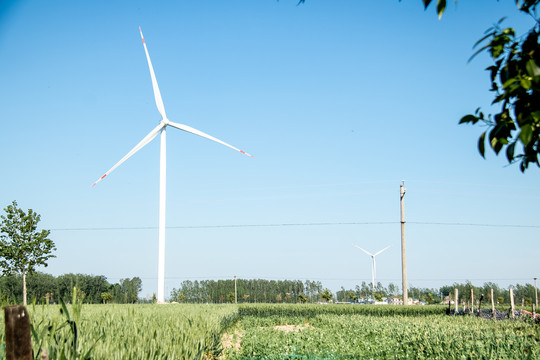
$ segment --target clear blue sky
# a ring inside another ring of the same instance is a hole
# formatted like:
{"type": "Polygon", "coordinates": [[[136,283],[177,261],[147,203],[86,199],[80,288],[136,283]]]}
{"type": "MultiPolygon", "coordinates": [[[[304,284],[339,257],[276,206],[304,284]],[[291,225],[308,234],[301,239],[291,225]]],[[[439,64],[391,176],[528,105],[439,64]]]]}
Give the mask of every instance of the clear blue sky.
{"type": "Polygon", "coordinates": [[[489,26],[505,15],[507,24],[524,31],[531,21],[517,12],[513,0],[459,0],[438,20],[434,9],[424,11],[420,0],[393,1],[309,0],[299,7],[296,0],[122,1],[21,1],[0,2],[0,133],[3,152],[0,200],[2,210],[13,200],[40,213],[58,249],[46,272],[58,275],[69,272],[104,275],[112,282],[137,275],[143,279],[143,297],[156,291],[159,142],[157,138],[92,189],[91,184],[122,157],[160,121],[138,27],[143,29],[169,119],[200,129],[256,156],[252,159],[204,139],[170,128],[168,136],[166,295],[184,279],[260,278],[321,280],[328,288],[350,287],[370,279],[370,259],[350,243],[374,252],[392,243],[393,247],[377,258],[378,280],[401,284],[399,205],[399,183],[405,178],[409,281],[414,286],[435,287],[457,281],[521,283],[540,275],[539,170],[534,168],[524,175],[489,152],[486,161],[479,156],[475,145],[482,128],[456,125],[460,117],[481,106],[488,110],[491,99],[485,54],[466,64],[475,42],[489,26]],[[322,223],[371,223],[352,225],[213,228],[222,225],[313,224],[322,223]],[[516,227],[440,225],[435,223],[460,223],[530,226],[516,227]]]}

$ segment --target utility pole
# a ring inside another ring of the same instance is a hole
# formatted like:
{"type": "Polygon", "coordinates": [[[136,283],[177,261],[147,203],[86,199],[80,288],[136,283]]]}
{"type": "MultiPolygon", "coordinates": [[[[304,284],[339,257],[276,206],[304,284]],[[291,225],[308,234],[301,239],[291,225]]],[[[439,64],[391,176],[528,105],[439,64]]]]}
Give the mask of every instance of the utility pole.
{"type": "Polygon", "coordinates": [[[237,283],[236,274],[234,277],[235,293],[235,304],[237,304],[237,283]]]}
{"type": "Polygon", "coordinates": [[[404,197],[406,189],[404,188],[404,184],[405,180],[402,180],[402,184],[400,186],[400,196],[401,230],[401,244],[402,266],[402,278],[403,300],[403,304],[408,306],[407,276],[406,254],[405,231],[405,226],[404,203],[404,197]]]}

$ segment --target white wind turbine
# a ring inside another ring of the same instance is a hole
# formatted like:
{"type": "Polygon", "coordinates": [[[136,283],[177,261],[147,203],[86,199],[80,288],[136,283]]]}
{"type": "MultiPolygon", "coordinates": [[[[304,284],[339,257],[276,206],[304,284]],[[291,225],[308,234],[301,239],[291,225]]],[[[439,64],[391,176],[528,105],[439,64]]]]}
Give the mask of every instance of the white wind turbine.
{"type": "Polygon", "coordinates": [[[115,169],[139,150],[149,143],[160,133],[160,175],[159,198],[159,216],[158,239],[159,243],[158,250],[158,283],[157,302],[164,302],[165,238],[165,220],[166,198],[166,128],[169,126],[197,135],[219,143],[244,154],[253,157],[245,152],[218,139],[189,126],[169,121],[166,115],[163,103],[153,68],[141,28],[139,28],[150,72],[155,100],[157,107],[162,119],[158,125],[152,130],[130,151],[117,163],[94,183],[92,187],[102,180],[115,169]]]}
{"type": "Polygon", "coordinates": [[[386,250],[392,246],[393,245],[390,245],[385,248],[374,254],[372,254],[358,246],[358,245],[353,244],[353,246],[358,248],[364,252],[372,258],[372,293],[373,293],[375,288],[376,270],[376,264],[375,257],[386,250]]]}

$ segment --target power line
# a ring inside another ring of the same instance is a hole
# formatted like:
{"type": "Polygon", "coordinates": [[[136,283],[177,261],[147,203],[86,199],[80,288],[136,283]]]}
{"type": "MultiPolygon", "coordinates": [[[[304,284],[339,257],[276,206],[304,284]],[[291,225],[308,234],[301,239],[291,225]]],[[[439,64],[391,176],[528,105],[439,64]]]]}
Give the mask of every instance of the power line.
{"type": "MultiPolygon", "coordinates": [[[[371,281],[371,278],[322,278],[314,277],[310,278],[300,277],[296,278],[284,277],[238,277],[239,280],[271,280],[282,281],[286,280],[293,281],[358,281],[371,281]]],[[[530,277],[526,278],[417,278],[409,279],[407,283],[431,281],[447,281],[451,282],[466,281],[482,281],[486,282],[505,281],[531,281],[530,277]]],[[[167,280],[207,280],[211,281],[224,280],[234,280],[234,275],[229,276],[217,276],[193,277],[173,276],[164,278],[167,280]]],[[[400,281],[402,278],[382,278],[376,280],[385,281],[400,281]]],[[[158,277],[138,277],[142,280],[156,280],[158,277]]],[[[127,277],[117,277],[111,276],[106,279],[116,279],[129,278],[127,277]]]]}
{"type": "MultiPolygon", "coordinates": [[[[208,229],[231,228],[245,228],[268,227],[296,227],[319,226],[340,226],[363,225],[392,225],[399,224],[399,221],[387,221],[385,222],[333,222],[311,223],[285,223],[263,224],[241,224],[219,225],[176,226],[167,226],[167,229],[208,229]]],[[[511,228],[540,228],[540,225],[499,224],[479,223],[441,222],[423,222],[409,221],[408,224],[421,225],[457,226],[486,227],[511,228]]],[[[129,230],[155,230],[158,226],[142,226],[134,227],[90,227],[68,228],[58,228],[50,229],[53,231],[96,231],[129,230]]]]}

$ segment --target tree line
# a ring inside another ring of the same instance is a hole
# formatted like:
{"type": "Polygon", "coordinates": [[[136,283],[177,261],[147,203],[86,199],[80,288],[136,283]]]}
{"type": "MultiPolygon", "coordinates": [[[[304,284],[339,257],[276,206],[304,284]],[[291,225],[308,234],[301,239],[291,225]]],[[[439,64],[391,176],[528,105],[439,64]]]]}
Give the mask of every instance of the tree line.
{"type": "MultiPolygon", "coordinates": [[[[303,303],[307,302],[314,303],[332,299],[338,302],[355,302],[361,299],[371,299],[380,300],[390,297],[401,297],[401,289],[396,285],[391,283],[386,287],[379,281],[372,292],[371,285],[364,282],[352,289],[342,288],[334,294],[322,285],[321,281],[281,280],[249,279],[236,279],[236,301],[240,303],[303,303]]],[[[517,284],[503,288],[492,282],[487,282],[482,286],[475,286],[468,280],[464,283],[456,283],[438,288],[424,288],[409,286],[409,297],[430,304],[439,304],[453,298],[455,287],[459,292],[459,301],[470,301],[471,288],[477,301],[482,294],[489,300],[493,288],[495,302],[499,304],[510,304],[509,288],[513,288],[515,301],[519,303],[523,301],[525,305],[529,305],[535,301],[535,287],[531,284],[517,284]]],[[[190,303],[235,303],[235,280],[229,280],[221,280],[183,281],[178,288],[174,288],[170,294],[170,301],[190,303]]]]}
{"type": "MultiPolygon", "coordinates": [[[[321,281],[281,280],[249,279],[236,279],[236,294],[237,302],[254,303],[262,302],[267,303],[283,303],[310,302],[317,302],[325,291],[330,292],[328,289],[323,289],[321,281]]],[[[235,302],[235,280],[231,279],[229,280],[212,280],[194,281],[186,280],[182,282],[178,288],[174,288],[170,294],[170,301],[194,303],[218,303],[235,302]]]]}
{"type": "MultiPolygon", "coordinates": [[[[139,293],[142,288],[142,280],[137,277],[121,279],[118,283],[109,283],[105,276],[100,275],[70,274],[61,275],[56,277],[52,275],[39,272],[36,272],[27,276],[28,283],[27,290],[28,298],[37,303],[59,303],[62,298],[66,303],[72,301],[75,292],[76,297],[84,303],[92,304],[105,303],[134,303],[139,302],[139,293]]],[[[23,299],[22,275],[17,274],[0,277],[0,299],[2,303],[21,303],[23,299]]]]}
{"type": "MultiPolygon", "coordinates": [[[[450,300],[454,300],[455,289],[458,289],[459,302],[470,302],[472,288],[476,303],[481,295],[490,300],[491,294],[491,289],[493,289],[495,303],[502,304],[510,304],[510,299],[509,288],[513,289],[515,301],[520,303],[522,300],[525,305],[531,305],[535,300],[535,287],[531,284],[516,284],[503,288],[492,282],[487,282],[482,286],[475,286],[469,281],[462,283],[455,283],[438,288],[424,288],[409,286],[408,293],[410,298],[418,300],[428,304],[437,304],[450,300]]],[[[340,302],[349,302],[364,298],[373,298],[377,300],[381,300],[385,297],[401,297],[401,291],[399,287],[391,282],[386,288],[379,281],[373,293],[370,286],[365,281],[360,286],[348,290],[343,287],[336,294],[336,300],[340,302]]]]}

